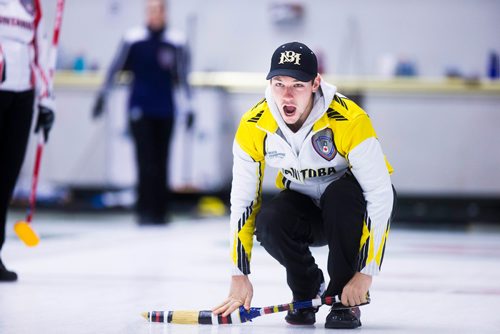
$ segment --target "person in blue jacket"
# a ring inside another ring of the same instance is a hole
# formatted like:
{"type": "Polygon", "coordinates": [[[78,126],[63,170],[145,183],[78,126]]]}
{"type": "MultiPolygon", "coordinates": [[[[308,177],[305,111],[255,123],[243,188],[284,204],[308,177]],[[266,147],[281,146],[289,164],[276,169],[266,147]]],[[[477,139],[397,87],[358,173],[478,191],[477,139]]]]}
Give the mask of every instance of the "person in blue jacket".
{"type": "MultiPolygon", "coordinates": [[[[121,71],[129,71],[133,75],[128,103],[128,119],[135,146],[135,152],[138,169],[138,178],[136,211],[139,224],[165,224],[170,193],[168,186],[168,169],[169,147],[176,114],[176,106],[181,102],[175,100],[175,95],[189,105],[190,91],[187,79],[189,64],[189,57],[184,37],[179,33],[174,31],[168,26],[166,16],[167,9],[164,0],[148,0],[146,6],[146,25],[130,29],[125,35],[107,75],[103,86],[99,91],[93,111],[94,118],[103,114],[106,99],[115,81],[116,74],[121,71]]],[[[187,118],[189,128],[193,122],[193,114],[189,112],[187,118]]],[[[189,106],[184,105],[184,109],[191,110],[189,106]]]]}

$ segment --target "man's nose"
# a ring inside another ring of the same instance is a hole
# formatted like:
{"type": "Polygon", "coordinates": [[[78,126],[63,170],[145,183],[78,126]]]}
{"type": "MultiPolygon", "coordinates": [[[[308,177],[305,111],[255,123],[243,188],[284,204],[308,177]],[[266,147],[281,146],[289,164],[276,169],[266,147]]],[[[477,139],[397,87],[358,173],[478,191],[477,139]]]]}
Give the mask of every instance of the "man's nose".
{"type": "Polygon", "coordinates": [[[285,92],[284,96],[287,97],[292,97],[293,95],[293,88],[291,87],[285,87],[285,92]]]}

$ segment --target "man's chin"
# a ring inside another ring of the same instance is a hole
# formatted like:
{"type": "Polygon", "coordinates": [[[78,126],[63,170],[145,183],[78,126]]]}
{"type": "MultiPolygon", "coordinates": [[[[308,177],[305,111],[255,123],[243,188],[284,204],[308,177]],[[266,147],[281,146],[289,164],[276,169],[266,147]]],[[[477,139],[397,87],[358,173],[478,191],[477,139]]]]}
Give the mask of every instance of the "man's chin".
{"type": "Polygon", "coordinates": [[[294,125],[298,120],[294,118],[290,117],[283,117],[282,115],[282,117],[284,121],[287,125],[294,125]]]}
{"type": "Polygon", "coordinates": [[[301,127],[301,124],[298,123],[301,123],[297,120],[294,121],[290,121],[284,120],[286,125],[293,131],[295,132],[296,131],[301,127]]]}

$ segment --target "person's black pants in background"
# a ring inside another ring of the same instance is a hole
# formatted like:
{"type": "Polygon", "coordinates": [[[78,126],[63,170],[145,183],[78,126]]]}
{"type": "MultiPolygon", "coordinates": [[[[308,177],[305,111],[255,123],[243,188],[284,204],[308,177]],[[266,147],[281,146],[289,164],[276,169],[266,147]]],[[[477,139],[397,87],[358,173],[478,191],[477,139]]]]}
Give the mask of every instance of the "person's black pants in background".
{"type": "Polygon", "coordinates": [[[321,209],[307,196],[291,190],[285,190],[280,193],[268,203],[263,205],[261,210],[256,219],[256,233],[257,239],[270,255],[286,268],[287,282],[292,291],[294,300],[305,300],[315,298],[322,280],[322,274],[316,263],[310,251],[309,246],[329,245],[328,266],[328,272],[330,276],[330,282],[325,294],[330,296],[341,294],[343,288],[357,271],[358,256],[366,207],[362,191],[357,181],[353,176],[346,174],[343,178],[330,184],[322,195],[320,202],[321,209]]]}
{"type": "Polygon", "coordinates": [[[137,120],[131,120],[130,124],[135,146],[135,151],[138,170],[137,185],[137,193],[138,197],[136,207],[139,223],[150,224],[159,224],[164,223],[170,194],[168,183],[168,165],[170,142],[173,126],[173,118],[162,119],[144,118],[144,117],[137,120]]]}
{"type": "Polygon", "coordinates": [[[0,251],[4,243],[7,211],[18,176],[23,163],[30,131],[34,107],[34,91],[32,90],[22,92],[0,91],[0,251]]]}

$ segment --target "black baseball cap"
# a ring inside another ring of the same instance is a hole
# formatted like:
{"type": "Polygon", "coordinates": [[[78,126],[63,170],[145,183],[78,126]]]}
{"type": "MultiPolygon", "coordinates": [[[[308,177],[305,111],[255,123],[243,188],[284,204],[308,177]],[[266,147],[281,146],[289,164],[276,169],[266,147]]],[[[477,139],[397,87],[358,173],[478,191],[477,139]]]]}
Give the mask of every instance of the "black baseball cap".
{"type": "Polygon", "coordinates": [[[299,42],[291,42],[279,46],[272,55],[270,70],[266,78],[268,80],[275,76],[290,76],[300,81],[307,82],[312,80],[318,75],[318,65],[316,56],[312,50],[304,44],[299,42]]]}

